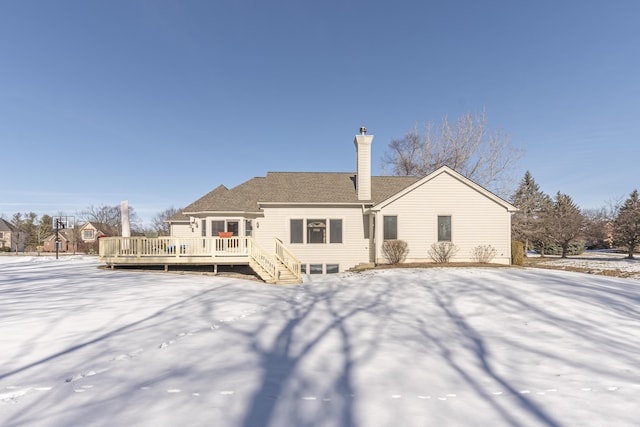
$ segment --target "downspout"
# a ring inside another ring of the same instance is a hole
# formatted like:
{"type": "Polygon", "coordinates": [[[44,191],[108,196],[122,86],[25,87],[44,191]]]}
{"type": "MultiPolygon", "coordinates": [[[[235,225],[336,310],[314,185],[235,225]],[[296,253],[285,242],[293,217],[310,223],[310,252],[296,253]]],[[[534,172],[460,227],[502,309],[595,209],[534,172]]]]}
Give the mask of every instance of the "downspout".
{"type": "MultiPolygon", "coordinates": [[[[377,219],[377,214],[375,210],[369,209],[370,214],[369,225],[368,223],[369,229],[369,245],[374,247],[369,249],[373,259],[369,261],[377,264],[377,242],[376,235],[377,229],[376,225],[377,219]]],[[[364,204],[363,206],[363,213],[364,211],[364,204]]]]}
{"type": "MultiPolygon", "coordinates": [[[[372,225],[375,224],[375,212],[369,209],[370,218],[368,218],[368,224],[367,224],[369,231],[369,235],[368,246],[367,250],[369,255],[373,254],[373,260],[370,259],[369,262],[375,263],[376,257],[375,232],[374,234],[375,226],[372,225]],[[370,248],[373,244],[373,250],[370,248]]],[[[361,206],[363,218],[366,212],[365,204],[363,203],[361,206]]]]}

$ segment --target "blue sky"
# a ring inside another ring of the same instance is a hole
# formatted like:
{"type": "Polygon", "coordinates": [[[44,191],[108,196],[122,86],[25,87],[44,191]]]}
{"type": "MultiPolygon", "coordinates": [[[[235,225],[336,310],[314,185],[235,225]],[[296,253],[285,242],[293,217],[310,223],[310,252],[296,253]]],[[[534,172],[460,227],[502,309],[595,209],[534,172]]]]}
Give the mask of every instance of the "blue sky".
{"type": "Polygon", "coordinates": [[[70,215],[91,205],[115,205],[127,199],[144,221],[168,207],[184,207],[222,183],[230,188],[254,176],[264,176],[267,171],[355,171],[354,135],[363,124],[374,134],[373,173],[380,174],[380,160],[390,140],[428,121],[486,110],[491,128],[507,131],[513,144],[526,150],[514,173],[519,180],[528,168],[545,193],[567,192],[582,208],[600,207],[640,186],[640,1],[352,1],[162,0],[64,1],[9,0],[0,2],[0,213],[7,217],[18,211],[70,215]]]}

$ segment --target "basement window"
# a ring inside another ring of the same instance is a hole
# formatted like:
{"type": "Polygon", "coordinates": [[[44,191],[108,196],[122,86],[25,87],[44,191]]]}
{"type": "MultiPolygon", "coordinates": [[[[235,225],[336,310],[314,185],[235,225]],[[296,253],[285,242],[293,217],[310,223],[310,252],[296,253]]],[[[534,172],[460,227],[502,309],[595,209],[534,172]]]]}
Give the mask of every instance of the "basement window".
{"type": "Polygon", "coordinates": [[[322,274],[323,272],[323,265],[321,264],[310,264],[310,274],[322,274]]]}
{"type": "Polygon", "coordinates": [[[326,274],[334,274],[339,272],[339,264],[326,264],[326,274]]]}

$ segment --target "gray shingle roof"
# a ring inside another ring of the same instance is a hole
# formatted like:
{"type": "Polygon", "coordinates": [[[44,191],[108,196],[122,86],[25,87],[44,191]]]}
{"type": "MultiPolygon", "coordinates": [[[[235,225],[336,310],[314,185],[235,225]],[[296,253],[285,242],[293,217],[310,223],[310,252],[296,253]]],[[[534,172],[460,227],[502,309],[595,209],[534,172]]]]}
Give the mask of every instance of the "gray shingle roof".
{"type": "MultiPolygon", "coordinates": [[[[210,212],[214,211],[259,212],[259,202],[266,203],[290,203],[294,204],[315,203],[362,203],[357,198],[355,187],[355,173],[284,172],[268,172],[266,177],[255,177],[231,189],[220,186],[183,209],[183,213],[210,212]]],[[[377,176],[372,176],[372,200],[367,202],[377,203],[404,189],[417,181],[417,177],[377,176]]]]}
{"type": "Polygon", "coordinates": [[[7,221],[1,218],[0,219],[0,231],[4,231],[15,232],[17,231],[17,229],[14,225],[7,221]]]}

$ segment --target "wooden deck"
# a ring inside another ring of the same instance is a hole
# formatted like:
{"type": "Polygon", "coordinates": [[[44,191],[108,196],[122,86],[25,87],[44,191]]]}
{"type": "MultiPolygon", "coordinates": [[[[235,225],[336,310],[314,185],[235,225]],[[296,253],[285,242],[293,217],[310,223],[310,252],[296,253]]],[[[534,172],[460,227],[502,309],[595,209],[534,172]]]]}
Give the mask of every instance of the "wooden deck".
{"type": "Polygon", "coordinates": [[[263,249],[250,237],[237,237],[225,238],[211,237],[189,238],[165,237],[152,238],[140,237],[110,237],[100,239],[99,254],[99,260],[112,268],[119,266],[142,266],[157,265],[164,266],[166,271],[170,265],[211,265],[215,273],[218,265],[248,265],[264,280],[269,283],[301,283],[301,275],[300,262],[284,246],[280,241],[276,239],[274,253],[270,254],[263,249]]]}

